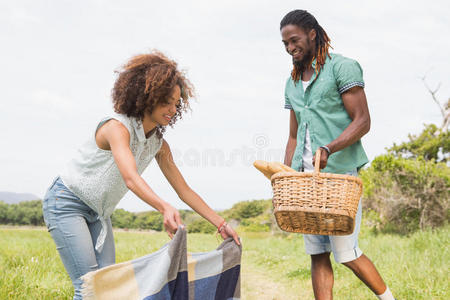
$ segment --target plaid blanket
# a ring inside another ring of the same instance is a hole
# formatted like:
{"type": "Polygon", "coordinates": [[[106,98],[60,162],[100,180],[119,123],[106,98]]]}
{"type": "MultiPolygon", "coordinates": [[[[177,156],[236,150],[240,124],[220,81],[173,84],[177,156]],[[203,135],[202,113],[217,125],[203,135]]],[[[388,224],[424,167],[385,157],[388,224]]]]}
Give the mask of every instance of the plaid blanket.
{"type": "Polygon", "coordinates": [[[226,240],[214,251],[203,253],[187,253],[185,229],[180,228],[172,240],[156,252],[137,259],[109,266],[87,274],[83,276],[83,299],[108,299],[179,300],[217,300],[240,299],[240,264],[242,249],[231,238],[226,240]]]}

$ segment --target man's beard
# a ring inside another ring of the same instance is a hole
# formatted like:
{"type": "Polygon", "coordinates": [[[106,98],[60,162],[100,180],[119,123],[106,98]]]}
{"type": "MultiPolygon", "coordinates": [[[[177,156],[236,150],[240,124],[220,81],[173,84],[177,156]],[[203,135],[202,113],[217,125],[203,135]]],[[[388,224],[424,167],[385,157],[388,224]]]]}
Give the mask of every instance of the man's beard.
{"type": "Polygon", "coordinates": [[[311,48],[309,48],[307,53],[305,55],[302,60],[298,61],[297,61],[293,59],[293,62],[294,66],[300,70],[300,72],[304,72],[311,64],[313,59],[313,54],[311,48]]]}

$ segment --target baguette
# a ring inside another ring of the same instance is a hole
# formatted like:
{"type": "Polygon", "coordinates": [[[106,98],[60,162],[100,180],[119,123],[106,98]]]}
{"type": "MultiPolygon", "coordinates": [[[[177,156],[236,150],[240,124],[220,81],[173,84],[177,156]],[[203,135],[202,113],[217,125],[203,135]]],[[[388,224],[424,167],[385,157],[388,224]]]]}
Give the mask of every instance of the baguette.
{"type": "Polygon", "coordinates": [[[273,162],[269,162],[268,165],[269,169],[273,174],[284,171],[284,169],[277,163],[273,162]]]}
{"type": "Polygon", "coordinates": [[[260,160],[256,160],[253,164],[255,168],[259,170],[260,172],[264,174],[264,176],[270,179],[273,174],[274,173],[269,170],[268,164],[267,162],[260,160]]]}
{"type": "Polygon", "coordinates": [[[297,172],[297,171],[282,163],[278,162],[273,162],[273,164],[275,164],[282,168],[284,170],[282,171],[293,172],[297,172]]]}
{"type": "Polygon", "coordinates": [[[279,162],[268,162],[260,160],[256,160],[253,164],[255,168],[259,170],[266,177],[271,180],[272,175],[279,172],[298,172],[293,169],[279,162]]]}

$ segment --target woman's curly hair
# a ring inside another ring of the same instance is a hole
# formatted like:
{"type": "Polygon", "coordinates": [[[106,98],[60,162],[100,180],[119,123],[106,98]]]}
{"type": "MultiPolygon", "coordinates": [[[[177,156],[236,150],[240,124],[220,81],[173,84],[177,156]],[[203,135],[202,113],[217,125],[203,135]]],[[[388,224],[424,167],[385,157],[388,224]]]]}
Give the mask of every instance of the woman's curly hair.
{"type": "MultiPolygon", "coordinates": [[[[181,88],[181,103],[177,108],[176,114],[170,120],[169,125],[173,126],[176,121],[182,117],[182,113],[186,112],[189,107],[188,99],[194,96],[194,87],[186,77],[183,72],[177,69],[177,63],[166,56],[157,50],[153,50],[148,54],[135,55],[119,70],[115,72],[119,74],[112,90],[112,98],[115,112],[142,120],[146,112],[150,114],[157,105],[166,104],[176,84],[181,88]]],[[[158,126],[156,133],[160,139],[166,129],[162,126],[158,126]]]]}

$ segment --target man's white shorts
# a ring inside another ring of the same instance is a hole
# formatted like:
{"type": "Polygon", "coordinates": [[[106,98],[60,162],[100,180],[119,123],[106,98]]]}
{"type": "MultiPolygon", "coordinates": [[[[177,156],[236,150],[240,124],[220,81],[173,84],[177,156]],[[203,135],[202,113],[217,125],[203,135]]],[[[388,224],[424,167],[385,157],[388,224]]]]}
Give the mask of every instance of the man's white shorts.
{"type": "MultiPolygon", "coordinates": [[[[349,235],[341,236],[314,235],[308,234],[304,234],[305,250],[308,255],[314,255],[328,252],[332,252],[335,260],[338,263],[343,263],[355,260],[362,255],[362,251],[358,246],[358,237],[360,228],[362,213],[362,208],[361,201],[360,199],[357,212],[355,219],[355,227],[353,233],[349,235]]],[[[357,176],[356,170],[353,172],[349,172],[349,175],[357,176]]]]}

